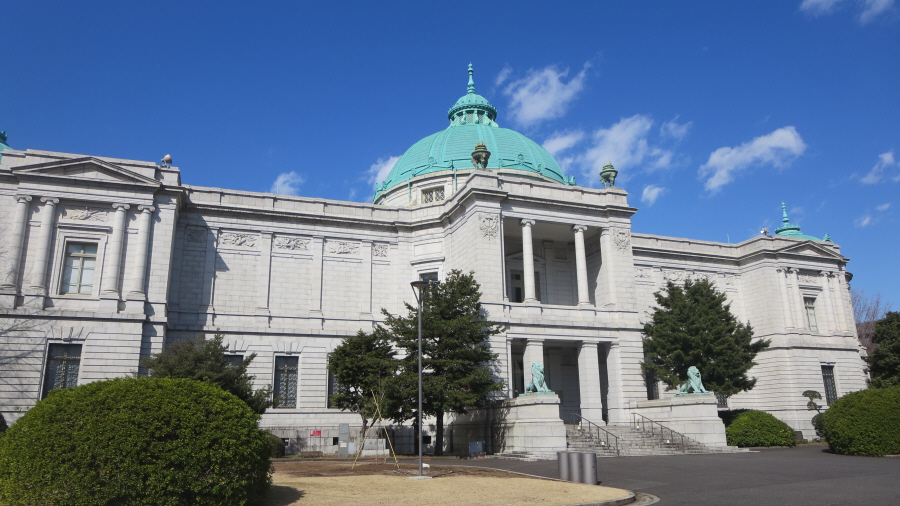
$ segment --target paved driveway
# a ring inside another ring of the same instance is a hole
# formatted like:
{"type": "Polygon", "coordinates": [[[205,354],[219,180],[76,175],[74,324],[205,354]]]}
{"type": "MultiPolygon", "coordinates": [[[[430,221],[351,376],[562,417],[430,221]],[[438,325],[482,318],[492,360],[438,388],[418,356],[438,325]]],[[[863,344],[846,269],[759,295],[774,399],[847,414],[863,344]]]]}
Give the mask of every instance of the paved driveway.
{"type": "MultiPolygon", "coordinates": [[[[735,454],[605,458],[598,459],[598,477],[602,485],[644,492],[658,496],[660,505],[841,505],[852,504],[900,506],[900,458],[849,457],[827,453],[822,446],[804,446],[791,449],[768,449],[751,453],[735,454]]],[[[557,478],[557,465],[555,461],[526,462],[487,459],[470,461],[454,461],[460,464],[490,467],[549,477],[557,478]]],[[[450,460],[439,464],[451,464],[450,460]]]]}

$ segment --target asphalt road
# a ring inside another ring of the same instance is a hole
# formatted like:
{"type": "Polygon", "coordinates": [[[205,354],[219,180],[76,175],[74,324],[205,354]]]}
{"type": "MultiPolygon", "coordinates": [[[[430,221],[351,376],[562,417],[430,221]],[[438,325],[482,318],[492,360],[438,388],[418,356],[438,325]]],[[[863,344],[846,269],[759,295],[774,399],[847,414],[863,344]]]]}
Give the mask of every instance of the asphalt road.
{"type": "MultiPolygon", "coordinates": [[[[849,457],[827,453],[824,446],[803,446],[790,449],[764,449],[757,452],[736,454],[604,458],[598,459],[598,480],[603,485],[647,493],[660,497],[659,505],[844,505],[851,504],[900,506],[900,458],[849,457]]],[[[527,462],[493,459],[447,461],[434,459],[434,465],[460,464],[489,467],[554,478],[558,478],[556,461],[527,462]]]]}

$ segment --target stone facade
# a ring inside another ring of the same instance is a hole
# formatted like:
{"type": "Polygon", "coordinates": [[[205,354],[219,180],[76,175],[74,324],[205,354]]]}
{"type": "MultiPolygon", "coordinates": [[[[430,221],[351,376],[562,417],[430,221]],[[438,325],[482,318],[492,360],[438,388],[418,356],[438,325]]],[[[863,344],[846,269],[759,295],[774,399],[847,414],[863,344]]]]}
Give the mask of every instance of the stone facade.
{"type": "Polygon", "coordinates": [[[39,400],[50,386],[60,385],[58,345],[75,345],[77,384],[139,372],[139,359],[161,350],[167,343],[221,330],[233,354],[258,354],[249,371],[260,385],[275,384],[289,401],[263,415],[263,426],[302,435],[306,428],[327,431],[341,423],[360,424],[359,416],[328,407],[327,355],[345,338],[380,321],[382,307],[397,315],[414,296],[408,282],[454,269],[475,272],[489,317],[506,329],[489,343],[499,356],[495,374],[506,383],[505,398],[515,397],[530,380],[530,363],[542,361],[550,388],[559,395],[561,416],[568,422],[575,414],[613,424],[630,424],[632,410],[649,397],[642,370],[642,321],[665,280],[708,278],[727,294],[735,315],[753,325],[756,337],[772,339],[771,348],[757,357],[757,388],[730,398],[730,407],[763,408],[812,437],[804,389],[824,391],[823,366],[832,371],[837,396],[866,387],[849,298],[847,260],[830,242],[759,236],[734,245],[633,233],[626,191],[617,188],[595,189],[563,184],[519,171],[461,170],[413,178],[378,205],[181,185],[179,169],[154,163],[29,150],[5,150],[0,161],[0,313],[0,409],[9,423],[39,400]],[[420,204],[421,186],[444,188],[443,200],[420,204]],[[808,304],[814,307],[817,326],[810,325],[808,304]]]}

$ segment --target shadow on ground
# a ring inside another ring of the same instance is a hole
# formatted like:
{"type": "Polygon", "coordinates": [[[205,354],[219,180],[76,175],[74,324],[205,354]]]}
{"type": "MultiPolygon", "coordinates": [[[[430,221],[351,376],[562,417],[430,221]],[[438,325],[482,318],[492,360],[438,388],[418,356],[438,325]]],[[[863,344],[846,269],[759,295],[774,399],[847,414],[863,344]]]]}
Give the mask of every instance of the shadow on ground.
{"type": "Polygon", "coordinates": [[[279,485],[271,485],[269,493],[265,499],[259,502],[259,506],[287,506],[292,504],[304,497],[305,493],[302,491],[289,486],[279,485]]]}

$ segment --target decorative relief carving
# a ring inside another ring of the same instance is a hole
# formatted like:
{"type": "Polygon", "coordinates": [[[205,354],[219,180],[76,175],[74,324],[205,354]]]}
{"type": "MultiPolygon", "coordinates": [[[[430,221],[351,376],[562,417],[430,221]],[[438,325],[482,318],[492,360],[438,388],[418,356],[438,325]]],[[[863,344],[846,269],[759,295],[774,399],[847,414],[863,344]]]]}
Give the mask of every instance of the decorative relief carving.
{"type": "Polygon", "coordinates": [[[220,235],[220,244],[225,245],[251,248],[256,246],[258,238],[258,234],[224,232],[220,235]]]}
{"type": "Polygon", "coordinates": [[[621,250],[625,250],[630,244],[630,232],[628,229],[620,228],[612,228],[613,239],[617,249],[621,250]]]}
{"type": "Polygon", "coordinates": [[[386,258],[388,255],[388,244],[373,244],[373,256],[376,257],[386,258]]]}
{"type": "Polygon", "coordinates": [[[358,242],[336,241],[328,241],[328,246],[327,251],[332,254],[355,255],[359,253],[360,246],[358,242]]]}
{"type": "Polygon", "coordinates": [[[652,282],[653,278],[652,272],[654,268],[650,267],[637,267],[635,274],[635,280],[637,281],[652,282]]]}
{"type": "Polygon", "coordinates": [[[500,220],[499,219],[499,215],[483,213],[480,216],[480,229],[483,237],[492,238],[496,237],[499,231],[500,220]]]}
{"type": "Polygon", "coordinates": [[[207,233],[207,229],[200,227],[187,227],[185,235],[187,243],[204,243],[207,233]]]}
{"type": "Polygon", "coordinates": [[[799,273],[799,282],[806,284],[819,284],[819,274],[799,273]]]}
{"type": "Polygon", "coordinates": [[[663,276],[665,281],[670,281],[674,283],[680,283],[688,278],[688,274],[686,271],[678,270],[663,270],[663,276]]]}
{"type": "Polygon", "coordinates": [[[724,284],[727,286],[734,286],[735,284],[735,275],[725,274],[723,275],[724,279],[724,284]]]}
{"type": "Polygon", "coordinates": [[[106,222],[107,220],[109,209],[105,208],[84,206],[64,206],[61,214],[63,219],[90,221],[106,222]]]}
{"type": "Polygon", "coordinates": [[[707,280],[711,283],[715,283],[716,279],[716,275],[714,273],[696,272],[690,277],[695,281],[707,280]]]}
{"type": "Polygon", "coordinates": [[[306,238],[292,237],[276,237],[274,243],[275,248],[279,249],[297,251],[309,251],[311,242],[311,240],[306,238]]]}

